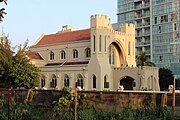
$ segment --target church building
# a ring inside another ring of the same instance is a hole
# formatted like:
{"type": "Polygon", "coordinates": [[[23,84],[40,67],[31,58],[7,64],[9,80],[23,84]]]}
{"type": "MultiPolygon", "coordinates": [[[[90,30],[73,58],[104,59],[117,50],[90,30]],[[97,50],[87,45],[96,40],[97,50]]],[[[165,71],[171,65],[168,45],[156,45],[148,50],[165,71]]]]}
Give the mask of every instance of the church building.
{"type": "Polygon", "coordinates": [[[145,66],[139,67],[136,66],[135,57],[135,24],[121,24],[121,31],[114,30],[110,22],[110,18],[105,15],[101,15],[97,14],[90,17],[90,28],[86,29],[78,30],[73,29],[71,26],[63,26],[61,30],[54,34],[41,35],[35,44],[31,46],[30,51],[27,55],[31,60],[31,62],[41,69],[40,78],[40,82],[39,89],[61,89],[66,86],[73,88],[78,86],[85,90],[96,90],[100,91],[104,90],[115,91],[120,87],[118,86],[123,86],[125,90],[139,90],[148,89],[146,90],[160,91],[159,87],[158,68],[145,66]]]}

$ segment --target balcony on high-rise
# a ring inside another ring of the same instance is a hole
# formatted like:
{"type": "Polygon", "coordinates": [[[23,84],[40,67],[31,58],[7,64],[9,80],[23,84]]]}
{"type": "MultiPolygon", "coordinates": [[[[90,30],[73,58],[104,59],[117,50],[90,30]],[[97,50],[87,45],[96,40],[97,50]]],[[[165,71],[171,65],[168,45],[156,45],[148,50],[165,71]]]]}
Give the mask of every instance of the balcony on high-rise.
{"type": "Polygon", "coordinates": [[[141,2],[143,0],[134,0],[134,2],[141,2]]]}
{"type": "Polygon", "coordinates": [[[150,35],[150,31],[145,31],[145,33],[144,31],[142,35],[145,36],[149,36],[150,35]]]}
{"type": "Polygon", "coordinates": [[[142,27],[142,23],[140,22],[138,23],[136,23],[136,27],[142,27]]]}
{"type": "Polygon", "coordinates": [[[142,16],[142,14],[140,13],[136,13],[135,16],[136,20],[137,18],[141,18],[142,16]]]}
{"type": "Polygon", "coordinates": [[[150,12],[151,11],[147,10],[143,12],[145,13],[141,15],[143,16],[141,17],[149,17],[150,16],[150,12]]]}
{"type": "Polygon", "coordinates": [[[135,9],[141,9],[142,8],[142,4],[137,4],[139,5],[135,5],[134,8],[135,9]]]}
{"type": "Polygon", "coordinates": [[[142,32],[140,31],[138,32],[136,32],[136,37],[138,37],[142,36],[142,32]]]}
{"type": "Polygon", "coordinates": [[[143,26],[149,26],[150,24],[150,22],[147,22],[143,23],[143,26]]]}
{"type": "Polygon", "coordinates": [[[150,2],[145,2],[145,5],[144,3],[143,8],[146,7],[150,7],[150,2]]]}

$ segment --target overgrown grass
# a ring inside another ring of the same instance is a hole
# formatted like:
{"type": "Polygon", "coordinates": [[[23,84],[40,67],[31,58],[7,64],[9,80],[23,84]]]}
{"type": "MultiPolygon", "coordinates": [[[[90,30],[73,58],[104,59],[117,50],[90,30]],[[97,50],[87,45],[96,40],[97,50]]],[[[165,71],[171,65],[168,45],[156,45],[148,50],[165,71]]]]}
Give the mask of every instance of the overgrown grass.
{"type": "MultiPolygon", "coordinates": [[[[171,120],[171,116],[169,110],[168,111],[167,107],[161,108],[155,108],[151,107],[132,109],[134,108],[121,108],[123,109],[117,111],[117,109],[103,109],[97,108],[92,105],[88,104],[83,104],[83,106],[78,106],[77,113],[77,119],[80,120],[171,120]]],[[[73,120],[74,118],[74,110],[70,109],[64,108],[57,114],[54,113],[53,109],[38,108],[23,104],[16,104],[18,105],[11,106],[11,120],[73,120]]],[[[5,104],[0,104],[0,120],[7,120],[8,111],[7,107],[9,107],[5,104]]],[[[180,116],[176,116],[176,120],[180,120],[180,116]]]]}
{"type": "MultiPolygon", "coordinates": [[[[86,104],[88,105],[80,106],[78,109],[77,117],[78,115],[78,120],[171,120],[171,116],[169,111],[168,111],[167,107],[161,108],[151,108],[153,107],[141,108],[136,109],[128,108],[122,108],[122,110],[120,111],[115,110],[117,109],[100,109],[93,107],[95,106],[90,105],[86,104]]],[[[59,116],[54,117],[53,120],[73,120],[73,111],[67,111],[63,110],[59,115],[59,116]]]]}

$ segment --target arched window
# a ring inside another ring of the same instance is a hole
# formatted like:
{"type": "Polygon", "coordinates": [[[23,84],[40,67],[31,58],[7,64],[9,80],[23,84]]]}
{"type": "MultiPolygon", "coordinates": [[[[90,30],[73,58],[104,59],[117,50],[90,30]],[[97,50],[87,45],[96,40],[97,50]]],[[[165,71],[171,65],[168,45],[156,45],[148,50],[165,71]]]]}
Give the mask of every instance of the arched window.
{"type": "Polygon", "coordinates": [[[115,62],[114,63],[115,58],[114,51],[115,53],[115,49],[113,45],[110,45],[109,50],[109,64],[114,64],[115,62]]]}
{"type": "Polygon", "coordinates": [[[65,75],[64,80],[64,87],[69,87],[69,79],[68,75],[65,75]]]}
{"type": "Polygon", "coordinates": [[[61,59],[66,59],[66,54],[64,50],[63,49],[60,53],[61,59]]]}
{"type": "Polygon", "coordinates": [[[93,39],[93,44],[94,42],[93,48],[94,53],[96,50],[96,38],[94,34],[93,39]]]}
{"type": "Polygon", "coordinates": [[[101,51],[101,43],[102,45],[101,41],[102,43],[102,38],[100,34],[99,39],[99,51],[101,51]]]}
{"type": "Polygon", "coordinates": [[[105,53],[106,51],[106,41],[107,37],[105,35],[105,53]]]}
{"type": "Polygon", "coordinates": [[[91,54],[90,49],[91,48],[87,48],[85,49],[86,57],[90,57],[91,54]]]}
{"type": "Polygon", "coordinates": [[[76,88],[78,86],[80,86],[83,90],[83,78],[80,74],[77,78],[76,88]]]}
{"type": "Polygon", "coordinates": [[[50,56],[50,60],[54,60],[54,52],[51,51],[49,55],[50,55],[49,58],[50,56]]]}
{"type": "Polygon", "coordinates": [[[78,52],[75,48],[73,51],[73,58],[78,58],[78,52]]]}
{"type": "Polygon", "coordinates": [[[104,88],[109,88],[109,82],[107,82],[107,76],[104,76],[104,88]]]}
{"type": "Polygon", "coordinates": [[[130,55],[130,53],[131,49],[130,51],[131,45],[129,40],[128,45],[128,55],[130,55]]]}
{"type": "Polygon", "coordinates": [[[96,88],[96,77],[97,76],[93,75],[93,88],[96,88]]]}
{"type": "Polygon", "coordinates": [[[46,76],[42,75],[41,80],[41,88],[45,86],[45,77],[46,76]]]}
{"type": "Polygon", "coordinates": [[[135,50],[134,52],[135,46],[133,41],[133,56],[135,52],[135,50]]]}
{"type": "Polygon", "coordinates": [[[56,88],[57,84],[57,79],[55,75],[52,75],[52,79],[50,83],[50,87],[52,88],[56,88]]]}

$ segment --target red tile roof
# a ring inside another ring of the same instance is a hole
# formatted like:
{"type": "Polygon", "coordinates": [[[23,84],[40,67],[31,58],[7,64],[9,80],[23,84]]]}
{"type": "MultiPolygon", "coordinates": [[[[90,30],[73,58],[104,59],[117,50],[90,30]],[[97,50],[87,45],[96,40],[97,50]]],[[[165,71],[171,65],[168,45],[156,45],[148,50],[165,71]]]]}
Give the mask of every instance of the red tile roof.
{"type": "Polygon", "coordinates": [[[55,44],[67,42],[71,42],[85,40],[90,40],[90,29],[83,29],[85,30],[80,30],[68,32],[57,33],[55,34],[45,35],[39,40],[35,46],[47,45],[51,44],[55,44]]]}
{"type": "Polygon", "coordinates": [[[29,59],[36,59],[43,60],[43,58],[38,54],[40,53],[32,52],[28,52],[30,51],[26,52],[26,56],[27,55],[29,59]]]}

